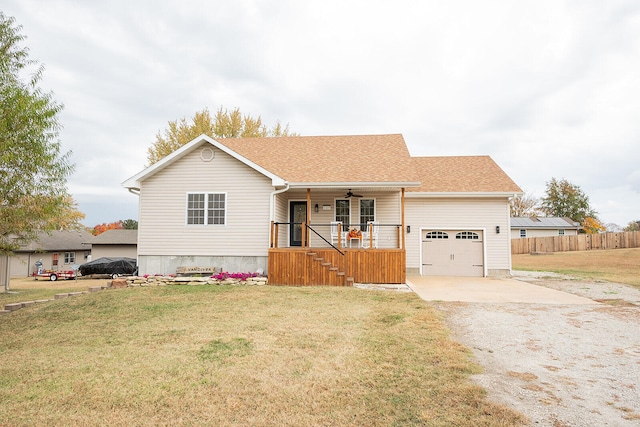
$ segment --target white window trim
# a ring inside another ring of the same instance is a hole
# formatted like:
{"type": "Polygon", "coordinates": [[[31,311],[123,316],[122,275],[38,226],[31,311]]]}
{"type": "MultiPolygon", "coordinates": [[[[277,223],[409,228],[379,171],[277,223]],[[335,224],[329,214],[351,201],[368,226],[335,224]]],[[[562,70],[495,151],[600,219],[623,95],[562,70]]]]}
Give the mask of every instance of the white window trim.
{"type": "MultiPolygon", "coordinates": [[[[334,210],[333,217],[333,221],[338,221],[337,217],[336,219],[337,213],[337,201],[344,201],[346,200],[344,198],[334,198],[333,208],[334,210]]],[[[351,199],[347,199],[346,201],[349,203],[349,224],[353,223],[352,222],[352,218],[353,212],[351,199]]],[[[345,224],[342,224],[344,230],[345,224]]]]}
{"type": "Polygon", "coordinates": [[[227,226],[228,222],[228,196],[227,192],[213,191],[191,191],[186,193],[185,198],[185,225],[189,227],[223,227],[227,226]],[[224,224],[208,224],[208,210],[209,194],[219,194],[224,195],[225,200],[224,215],[224,224]],[[204,224],[189,224],[189,195],[200,195],[205,194],[204,217],[204,224]]]}
{"type": "Polygon", "coordinates": [[[359,199],[358,204],[358,209],[357,216],[358,224],[362,223],[361,222],[361,216],[360,218],[361,212],[361,201],[364,200],[373,200],[374,204],[373,219],[373,221],[377,221],[377,208],[378,204],[377,203],[377,199],[374,197],[364,197],[359,199]]]}

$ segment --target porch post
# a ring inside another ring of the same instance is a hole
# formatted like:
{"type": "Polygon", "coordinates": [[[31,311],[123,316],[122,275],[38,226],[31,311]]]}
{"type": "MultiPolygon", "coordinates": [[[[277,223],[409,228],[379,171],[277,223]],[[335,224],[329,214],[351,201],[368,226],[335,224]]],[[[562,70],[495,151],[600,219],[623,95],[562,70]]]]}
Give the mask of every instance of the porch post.
{"type": "Polygon", "coordinates": [[[309,187],[307,190],[307,202],[305,228],[303,231],[303,244],[304,248],[309,246],[308,235],[306,232],[306,225],[310,224],[311,201],[311,191],[309,187]]]}
{"type": "Polygon", "coordinates": [[[405,188],[402,188],[401,197],[401,218],[402,230],[401,234],[402,238],[402,245],[401,249],[406,249],[405,246],[405,188]]]}
{"type": "Polygon", "coordinates": [[[278,225],[279,224],[275,223],[274,228],[274,246],[272,247],[277,248],[278,248],[278,235],[279,237],[278,225]]]}
{"type": "Polygon", "coordinates": [[[274,220],[270,221],[270,245],[269,245],[272,249],[274,246],[274,220]]]}

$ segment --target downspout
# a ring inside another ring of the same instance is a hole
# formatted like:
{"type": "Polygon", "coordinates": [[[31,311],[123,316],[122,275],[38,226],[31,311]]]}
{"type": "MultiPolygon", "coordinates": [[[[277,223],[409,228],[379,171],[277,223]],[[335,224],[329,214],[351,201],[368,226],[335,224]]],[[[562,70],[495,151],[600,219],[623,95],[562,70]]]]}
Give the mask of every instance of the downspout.
{"type": "Polygon", "coordinates": [[[513,274],[512,257],[511,234],[511,220],[510,222],[511,216],[510,205],[512,200],[518,195],[514,194],[508,197],[507,202],[508,200],[507,207],[507,222],[508,226],[507,228],[508,250],[508,257],[509,269],[508,273],[511,278],[513,274]]]}
{"type": "Polygon", "coordinates": [[[274,191],[270,193],[270,211],[269,220],[270,222],[274,221],[275,213],[275,196],[289,190],[289,185],[287,182],[285,188],[278,190],[274,190],[274,191]]]}

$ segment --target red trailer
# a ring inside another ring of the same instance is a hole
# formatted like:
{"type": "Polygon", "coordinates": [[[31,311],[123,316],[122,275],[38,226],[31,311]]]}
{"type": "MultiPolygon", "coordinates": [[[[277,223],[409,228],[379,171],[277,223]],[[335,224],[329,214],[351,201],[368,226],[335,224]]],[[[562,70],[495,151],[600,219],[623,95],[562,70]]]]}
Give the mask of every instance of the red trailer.
{"type": "Polygon", "coordinates": [[[45,277],[52,281],[55,281],[59,279],[73,279],[76,277],[76,273],[72,270],[65,271],[41,270],[32,274],[37,281],[39,277],[45,277]]]}

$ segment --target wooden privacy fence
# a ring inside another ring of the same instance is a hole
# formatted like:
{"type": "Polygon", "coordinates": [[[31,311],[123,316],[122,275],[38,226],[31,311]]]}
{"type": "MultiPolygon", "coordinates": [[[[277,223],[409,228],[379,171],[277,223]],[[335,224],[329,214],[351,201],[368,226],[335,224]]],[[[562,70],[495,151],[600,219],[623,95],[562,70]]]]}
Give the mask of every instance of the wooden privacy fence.
{"type": "Polygon", "coordinates": [[[511,250],[512,254],[521,254],[551,252],[576,251],[607,249],[632,248],[636,248],[640,247],[640,231],[624,232],[593,234],[582,234],[570,236],[555,236],[545,237],[517,238],[511,240],[511,250]]]}

